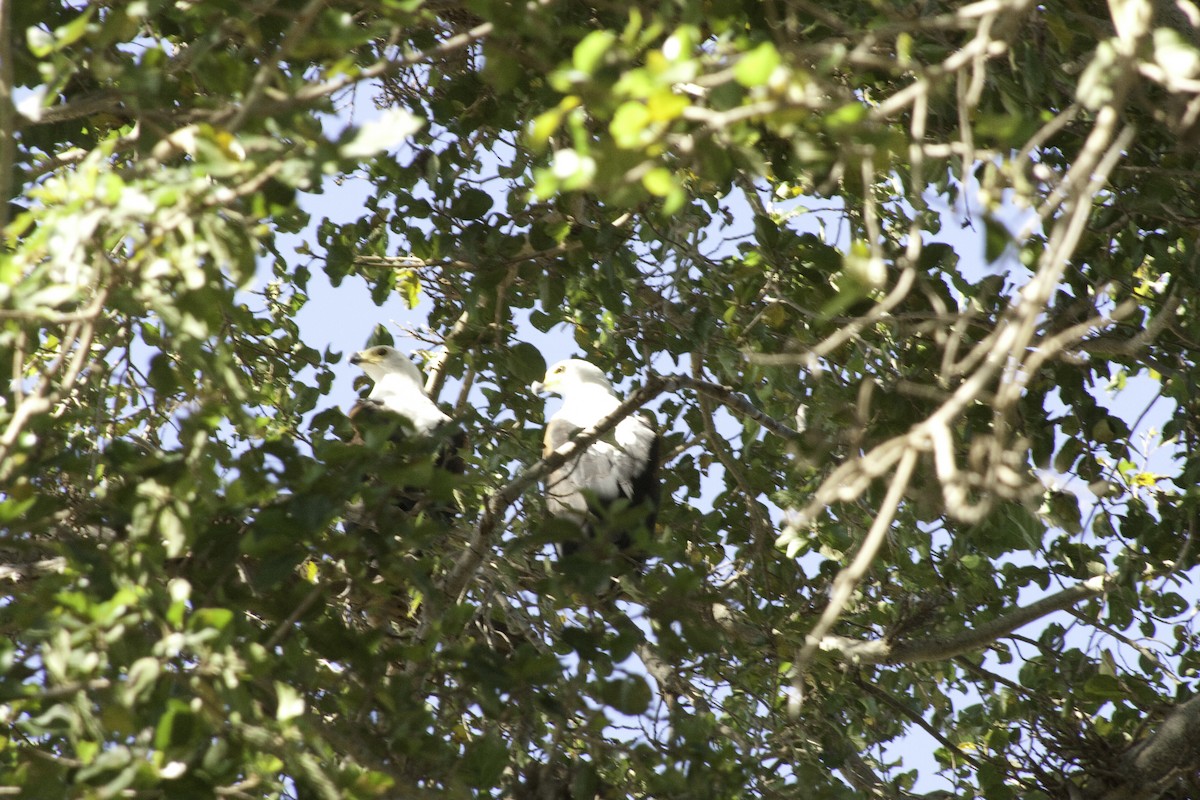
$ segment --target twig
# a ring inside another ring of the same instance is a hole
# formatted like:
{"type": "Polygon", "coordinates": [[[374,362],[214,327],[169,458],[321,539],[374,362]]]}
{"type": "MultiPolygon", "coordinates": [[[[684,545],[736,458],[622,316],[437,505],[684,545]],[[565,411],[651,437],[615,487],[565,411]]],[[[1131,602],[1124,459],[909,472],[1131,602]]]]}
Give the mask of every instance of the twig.
{"type": "Polygon", "coordinates": [[[911,709],[888,693],[880,689],[869,681],[860,679],[855,683],[867,693],[875,697],[904,717],[912,721],[924,730],[930,736],[940,742],[948,753],[953,753],[962,758],[977,769],[980,765],[978,761],[967,754],[964,750],[948,739],[936,728],[923,718],[922,714],[911,709]]]}
{"type": "Polygon", "coordinates": [[[740,415],[754,421],[777,435],[790,439],[797,439],[802,436],[801,432],[762,412],[731,387],[683,375],[664,377],[671,389],[678,387],[688,388],[717,400],[740,415]]]}
{"type": "Polygon", "coordinates": [[[112,681],[106,678],[98,678],[84,682],[65,684],[48,688],[26,695],[20,695],[21,700],[35,700],[39,702],[53,701],[71,697],[82,692],[98,691],[107,689],[112,686],[112,681]]]}
{"type": "Polygon", "coordinates": [[[493,23],[485,23],[447,39],[437,46],[424,51],[410,52],[395,60],[381,60],[354,75],[343,74],[332,80],[319,84],[312,84],[297,91],[291,99],[273,103],[264,103],[264,107],[271,112],[299,104],[304,104],[333,94],[353,84],[389,75],[401,69],[464,49],[488,37],[493,31],[493,23]]]}
{"type": "Polygon", "coordinates": [[[806,352],[798,353],[766,354],[747,354],[747,359],[754,363],[771,364],[798,364],[812,370],[820,359],[831,353],[858,335],[861,330],[886,315],[906,298],[916,280],[916,270],[910,262],[903,270],[896,284],[887,296],[866,313],[852,320],[806,352]]]}
{"type": "MultiPolygon", "coordinates": [[[[697,392],[697,398],[700,408],[705,433],[709,440],[711,448],[726,471],[733,479],[739,490],[756,532],[755,539],[772,529],[770,521],[755,499],[759,493],[753,489],[738,464],[736,464],[723,437],[719,436],[715,428],[713,417],[714,406],[706,392],[697,392]]],[[[692,357],[693,369],[696,374],[700,374],[702,368],[702,356],[695,352],[692,357]]]]}
{"type": "Polygon", "coordinates": [[[318,581],[287,618],[281,622],[264,646],[269,651],[279,645],[304,613],[313,605],[326,587],[322,582],[318,581]]]}
{"type": "MultiPolygon", "coordinates": [[[[16,406],[0,440],[0,484],[6,482],[16,467],[15,460],[8,457],[26,425],[32,418],[49,410],[61,399],[69,395],[79,374],[87,361],[95,331],[95,320],[102,312],[108,290],[100,290],[90,304],[84,317],[69,324],[59,342],[60,353],[43,370],[37,382],[16,406]],[[53,378],[61,369],[63,373],[57,389],[52,390],[53,378]]],[[[13,381],[20,381],[24,375],[14,374],[13,381]]],[[[14,362],[14,370],[23,369],[23,365],[14,362]]]]}

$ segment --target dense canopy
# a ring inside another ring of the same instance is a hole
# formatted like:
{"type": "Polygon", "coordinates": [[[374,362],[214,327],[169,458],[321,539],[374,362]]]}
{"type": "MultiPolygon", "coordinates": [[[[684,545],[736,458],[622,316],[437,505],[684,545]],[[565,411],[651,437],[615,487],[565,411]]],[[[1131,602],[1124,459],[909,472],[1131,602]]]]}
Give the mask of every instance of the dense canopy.
{"type": "Polygon", "coordinates": [[[1200,155],[1200,14],[1172,0],[760,2],[756,0],[518,4],[504,0],[0,1],[0,367],[8,376],[0,401],[0,793],[32,797],[910,798],[1186,798],[1200,795],[1197,544],[1200,155]],[[540,459],[545,406],[528,388],[554,359],[583,355],[613,380],[627,416],[652,407],[662,433],[662,510],[642,568],[618,602],[589,604],[554,562],[555,523],[538,486],[608,429],[540,459]],[[346,522],[352,509],[385,505],[391,487],[436,485],[433,459],[410,457],[388,434],[353,440],[349,356],[379,325],[372,343],[422,351],[429,395],[473,437],[451,518],[401,516],[369,534],[346,522]],[[325,200],[355,182],[368,188],[362,206],[325,200]],[[303,322],[306,309],[327,302],[338,325],[303,322]],[[380,307],[370,318],[347,309],[365,290],[380,307]],[[386,324],[410,306],[411,332],[386,324]]]}

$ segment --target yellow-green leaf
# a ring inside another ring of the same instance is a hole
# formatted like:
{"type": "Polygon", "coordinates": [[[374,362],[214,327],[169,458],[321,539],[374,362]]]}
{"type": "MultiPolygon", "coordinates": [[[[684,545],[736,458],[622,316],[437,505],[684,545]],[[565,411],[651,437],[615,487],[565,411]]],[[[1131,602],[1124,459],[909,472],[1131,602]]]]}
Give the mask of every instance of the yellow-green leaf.
{"type": "Polygon", "coordinates": [[[664,167],[657,167],[646,173],[642,179],[643,186],[653,195],[665,198],[677,186],[671,172],[664,167]]]}
{"type": "Polygon", "coordinates": [[[590,33],[581,40],[574,49],[572,61],[574,68],[590,76],[600,63],[604,56],[616,41],[617,37],[613,32],[606,30],[598,30],[590,33]]]}
{"type": "Polygon", "coordinates": [[[764,43],[742,56],[734,68],[734,76],[738,83],[747,87],[759,86],[765,84],[773,72],[782,63],[778,52],[771,43],[764,43]]]}

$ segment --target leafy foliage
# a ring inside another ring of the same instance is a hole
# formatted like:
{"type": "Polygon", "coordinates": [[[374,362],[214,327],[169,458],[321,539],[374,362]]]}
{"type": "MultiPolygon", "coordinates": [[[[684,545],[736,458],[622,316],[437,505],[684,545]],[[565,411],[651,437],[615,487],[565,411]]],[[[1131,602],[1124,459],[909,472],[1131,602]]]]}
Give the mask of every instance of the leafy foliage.
{"type": "Polygon", "coordinates": [[[0,783],[31,797],[852,797],[908,797],[941,788],[959,797],[1194,797],[1198,761],[1178,732],[1194,725],[1197,428],[1196,111],[1200,106],[1200,34],[1170,2],[925,4],[700,2],[603,4],[432,3],[418,0],[76,3],[0,3],[0,228],[0,363],[12,367],[0,414],[0,574],[10,591],[0,607],[0,710],[10,733],[0,745],[0,783]],[[564,534],[537,499],[540,402],[524,388],[546,367],[532,332],[559,332],[619,380],[632,377],[665,431],[664,506],[643,574],[609,563],[557,565],[547,544],[564,534]],[[424,299],[439,354],[427,363],[435,395],[451,377],[464,386],[453,411],[473,440],[467,476],[455,481],[435,467],[436,447],[377,430],[357,441],[330,391],[340,354],[303,341],[297,321],[315,264],[334,285],[365,280],[375,299],[424,299]],[[299,199],[351,174],[375,187],[356,221],[310,220],[299,199]],[[355,92],[376,94],[381,115],[333,133],[329,121],[355,92]],[[397,485],[458,505],[456,518],[397,509],[397,485]],[[316,241],[287,253],[278,238],[312,224],[316,241]],[[618,597],[591,592],[617,572],[618,597]]]}

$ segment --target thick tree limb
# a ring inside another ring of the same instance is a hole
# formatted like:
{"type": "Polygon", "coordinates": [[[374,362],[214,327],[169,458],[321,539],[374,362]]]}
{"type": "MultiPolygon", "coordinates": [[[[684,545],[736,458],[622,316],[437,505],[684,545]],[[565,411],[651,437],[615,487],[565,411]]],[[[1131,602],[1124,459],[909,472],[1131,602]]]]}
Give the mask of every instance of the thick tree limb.
{"type": "Polygon", "coordinates": [[[1122,785],[1113,788],[1098,796],[1106,800],[1129,800],[1158,797],[1180,772],[1194,772],[1200,764],[1200,695],[1175,707],[1152,735],[1131,749],[1123,760],[1126,778],[1122,785]]]}
{"type": "MultiPolygon", "coordinates": [[[[65,102],[46,108],[27,112],[30,116],[21,116],[15,121],[20,128],[48,125],[103,114],[125,117],[130,113],[123,104],[121,94],[114,90],[104,90],[97,92],[81,95],[65,102]]],[[[78,150],[83,154],[89,151],[78,150]]]]}

